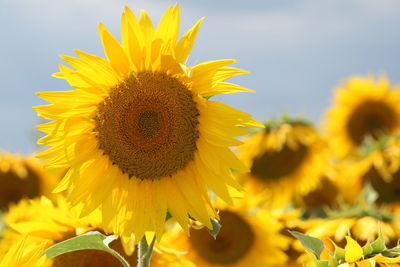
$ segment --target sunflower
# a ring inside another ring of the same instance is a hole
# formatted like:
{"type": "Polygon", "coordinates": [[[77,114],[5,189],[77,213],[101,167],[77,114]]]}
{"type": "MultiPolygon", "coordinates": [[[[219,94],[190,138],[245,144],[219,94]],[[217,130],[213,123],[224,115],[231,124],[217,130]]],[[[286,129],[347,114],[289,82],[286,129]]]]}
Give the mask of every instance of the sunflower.
{"type": "Polygon", "coordinates": [[[304,229],[307,234],[320,238],[329,238],[342,245],[345,240],[345,236],[349,233],[354,237],[363,242],[372,241],[376,239],[381,229],[384,238],[386,242],[392,245],[397,244],[397,241],[400,236],[400,221],[397,215],[393,214],[391,218],[387,219],[379,219],[371,216],[340,218],[335,219],[317,218],[304,222],[301,228],[304,229]]]}
{"type": "Polygon", "coordinates": [[[51,191],[58,181],[55,173],[43,170],[43,164],[33,157],[12,154],[4,151],[0,151],[0,210],[7,210],[10,204],[18,202],[21,198],[33,198],[42,195],[50,196],[51,191]]]}
{"type": "MultiPolygon", "coordinates": [[[[284,223],[285,227],[293,231],[297,231],[323,240],[326,246],[330,246],[332,240],[339,245],[345,245],[345,236],[349,234],[358,240],[365,243],[374,241],[381,234],[384,241],[390,246],[395,246],[400,236],[400,215],[398,206],[384,207],[378,207],[372,203],[359,201],[360,203],[349,205],[343,203],[335,209],[325,209],[319,212],[315,212],[308,210],[294,210],[290,213],[285,212],[278,217],[284,223]]],[[[291,242],[291,248],[287,251],[293,266],[302,266],[305,262],[310,264],[310,259],[304,251],[299,241],[291,242]]],[[[323,254],[324,257],[330,257],[326,250],[323,254]]]]}
{"type": "Polygon", "coordinates": [[[203,228],[199,230],[191,229],[190,233],[190,237],[175,229],[167,232],[165,238],[161,243],[161,247],[164,242],[173,249],[187,253],[182,253],[181,258],[188,259],[195,263],[198,266],[206,267],[213,266],[284,266],[287,258],[283,250],[288,248],[289,244],[289,239],[280,233],[282,226],[275,217],[265,210],[261,209],[254,209],[246,202],[242,200],[233,207],[225,205],[222,203],[217,204],[219,211],[220,222],[222,226],[221,230],[215,238],[210,235],[207,230],[203,228]]]}
{"type": "MultiPolygon", "coordinates": [[[[292,224],[291,230],[295,230],[320,239],[324,242],[325,246],[333,249],[331,242],[334,242],[340,246],[344,246],[346,243],[346,236],[349,234],[364,244],[375,241],[381,232],[386,243],[389,247],[396,246],[400,232],[400,222],[398,218],[387,221],[368,216],[363,217],[341,218],[334,219],[324,218],[316,218],[308,220],[298,220],[295,228],[292,224]]],[[[304,262],[308,266],[313,266],[312,261],[309,256],[309,253],[304,253],[301,243],[297,240],[293,240],[291,244],[291,249],[287,251],[289,258],[290,256],[291,266],[304,266],[304,262]]],[[[321,259],[329,259],[329,250],[324,250],[321,255],[321,259]]]]}
{"type": "Polygon", "coordinates": [[[287,237],[290,241],[288,246],[285,248],[284,253],[287,255],[288,259],[285,265],[279,265],[281,266],[304,267],[304,263],[312,263],[308,256],[304,254],[304,249],[300,243],[290,234],[288,230],[294,231],[303,232],[303,229],[301,228],[303,220],[302,215],[303,211],[297,208],[293,209],[291,208],[289,209],[273,209],[273,216],[283,225],[283,227],[280,232],[283,236],[287,237]]]}
{"type": "Polygon", "coordinates": [[[45,265],[46,257],[40,255],[44,250],[45,243],[40,244],[36,243],[29,242],[27,236],[20,238],[20,240],[11,246],[6,254],[2,255],[2,259],[0,261],[0,267],[42,267],[45,265]]]}
{"type": "Polygon", "coordinates": [[[350,235],[345,236],[346,244],[344,248],[331,241],[327,241],[324,245],[324,250],[319,259],[317,259],[315,253],[314,255],[310,253],[315,266],[338,267],[386,267],[384,266],[391,267],[400,266],[400,257],[398,254],[399,246],[387,248],[383,240],[378,238],[371,243],[367,243],[363,247],[355,240],[350,235]]]}
{"type": "Polygon", "coordinates": [[[343,157],[350,154],[353,150],[361,145],[366,137],[378,138],[382,135],[388,134],[392,134],[400,129],[400,99],[400,91],[390,85],[386,77],[383,76],[376,80],[372,77],[363,78],[357,77],[351,78],[344,84],[343,88],[337,89],[333,107],[327,113],[326,128],[329,135],[330,144],[333,151],[338,157],[343,157]]]}
{"type": "Polygon", "coordinates": [[[342,163],[341,171],[341,175],[338,181],[343,195],[348,202],[352,202],[359,197],[366,185],[370,185],[377,194],[376,202],[380,204],[389,204],[400,203],[400,136],[394,135],[389,137],[387,136],[382,137],[377,140],[370,140],[362,145],[359,155],[351,160],[342,163]]]}
{"type": "Polygon", "coordinates": [[[265,196],[265,201],[273,207],[279,207],[287,204],[296,197],[307,194],[318,186],[328,164],[328,159],[324,142],[310,124],[302,120],[295,120],[285,119],[278,122],[273,122],[267,126],[265,130],[258,132],[244,140],[244,144],[239,147],[238,157],[244,161],[250,170],[249,174],[240,175],[242,181],[251,192],[260,193],[265,196]]]}
{"type": "MultiPolygon", "coordinates": [[[[44,197],[32,200],[23,200],[17,205],[10,207],[9,213],[5,215],[6,227],[4,238],[0,243],[1,250],[4,254],[8,247],[16,243],[18,239],[24,236],[29,236],[30,240],[29,244],[45,244],[42,248],[42,252],[47,248],[61,241],[74,237],[92,230],[107,232],[101,228],[101,212],[95,212],[82,219],[78,219],[77,213],[78,209],[70,209],[64,198],[60,196],[55,203],[44,197]]],[[[90,263],[96,266],[120,266],[118,260],[109,254],[101,251],[93,250],[85,250],[67,253],[50,260],[47,260],[45,266],[55,266],[59,267],[66,266],[86,266],[90,263]]],[[[127,255],[123,249],[122,243],[119,239],[111,243],[111,247],[117,251],[125,257],[127,261],[135,266],[136,262],[136,255],[127,255]]]]}
{"type": "Polygon", "coordinates": [[[337,207],[340,196],[340,184],[338,181],[338,172],[332,168],[328,167],[332,170],[326,171],[324,176],[321,179],[319,184],[316,188],[305,195],[297,196],[295,200],[296,205],[304,209],[315,210],[323,209],[327,207],[332,208],[337,207]]]}
{"type": "Polygon", "coordinates": [[[99,207],[102,211],[104,227],[111,226],[114,233],[128,237],[134,234],[138,242],[146,231],[155,232],[158,239],[162,236],[167,211],[176,218],[184,230],[188,232],[189,215],[211,228],[210,216],[217,217],[209,199],[209,188],[226,202],[232,203],[229,188],[241,189],[230,170],[247,171],[229,148],[242,143],[234,138],[248,133],[238,126],[263,127],[249,115],[224,104],[208,99],[215,95],[247,91],[252,91],[224,81],[228,78],[248,72],[229,66],[236,60],[220,60],[206,62],[190,67],[185,64],[203,19],[198,22],[177,42],[180,21],[178,5],[168,9],[155,30],[146,12],[142,11],[138,20],[127,6],[122,16],[122,45],[115,39],[102,24],[98,25],[106,59],[76,50],[78,57],[61,56],[73,69],[61,65],[56,77],[68,80],[74,91],[38,93],[40,97],[52,104],[34,108],[40,116],[52,121],[37,127],[48,135],[39,140],[39,144],[53,146],[37,156],[49,160],[48,166],[52,168],[69,168],[68,172],[55,190],[56,193],[70,188],[68,198],[73,205],[83,204],[82,217],[99,207]]]}
{"type": "MultiPolygon", "coordinates": [[[[64,198],[60,196],[55,203],[44,197],[40,199],[28,200],[22,200],[17,205],[13,205],[5,216],[7,226],[4,237],[0,242],[0,257],[11,253],[10,248],[17,244],[21,238],[25,238],[26,247],[37,247],[38,255],[51,246],[65,240],[85,233],[89,231],[94,230],[105,233],[110,232],[101,228],[101,211],[94,212],[84,218],[78,218],[79,209],[75,208],[70,208],[64,198]]],[[[67,253],[52,259],[47,260],[43,266],[49,267],[51,266],[60,267],[75,266],[79,267],[88,266],[121,266],[118,260],[109,254],[105,252],[97,250],[82,250],[67,253]]],[[[132,266],[136,266],[137,260],[137,256],[133,250],[133,246],[129,246],[129,242],[122,242],[120,238],[110,243],[110,247],[115,250],[127,260],[132,266]]],[[[152,266],[179,266],[174,264],[175,254],[171,252],[166,252],[156,249],[152,259],[152,266]]]]}
{"type": "Polygon", "coordinates": [[[370,255],[365,255],[364,249],[350,236],[345,236],[347,244],[344,249],[344,259],[345,263],[338,265],[338,267],[355,267],[355,266],[359,267],[392,266],[392,267],[396,266],[400,266],[400,257],[396,257],[390,256],[390,257],[379,254],[373,256],[367,257],[370,255]]]}
{"type": "Polygon", "coordinates": [[[307,234],[323,239],[330,239],[338,243],[343,245],[344,240],[346,235],[350,234],[358,240],[365,242],[372,242],[381,234],[386,243],[391,246],[395,246],[400,236],[400,215],[398,212],[398,206],[377,206],[373,203],[361,199],[358,203],[351,205],[342,204],[338,209],[332,210],[327,210],[323,216],[317,217],[302,221],[298,220],[296,226],[307,234]]]}

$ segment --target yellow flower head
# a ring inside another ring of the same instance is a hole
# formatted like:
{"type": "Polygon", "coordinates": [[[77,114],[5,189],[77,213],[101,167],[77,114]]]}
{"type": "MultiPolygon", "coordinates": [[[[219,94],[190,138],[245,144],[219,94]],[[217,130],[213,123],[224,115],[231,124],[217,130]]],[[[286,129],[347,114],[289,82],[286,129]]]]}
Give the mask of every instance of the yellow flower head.
{"type": "Polygon", "coordinates": [[[43,164],[33,157],[16,155],[4,151],[0,151],[0,210],[7,210],[11,203],[15,203],[24,198],[34,198],[43,195],[50,196],[51,191],[58,181],[56,173],[52,173],[43,169],[43,164]]]}
{"type": "Polygon", "coordinates": [[[304,195],[298,195],[296,198],[296,205],[297,205],[303,208],[311,209],[323,209],[327,207],[332,208],[336,207],[340,204],[338,202],[341,197],[340,192],[340,184],[338,181],[338,173],[334,167],[336,166],[326,166],[325,175],[321,178],[320,182],[316,188],[308,193],[304,195]]]}
{"type": "Polygon", "coordinates": [[[251,90],[224,81],[228,78],[248,72],[229,66],[236,60],[221,60],[205,62],[189,68],[186,62],[203,19],[196,24],[178,40],[180,14],[179,6],[168,8],[156,29],[146,13],[142,11],[138,20],[130,9],[126,7],[122,17],[122,41],[121,45],[100,23],[99,31],[106,59],[76,50],[78,57],[61,56],[73,69],[61,65],[56,77],[67,80],[74,89],[70,91],[41,93],[37,95],[53,104],[33,108],[40,116],[53,121],[37,127],[48,135],[39,140],[39,144],[53,146],[37,156],[49,160],[48,167],[70,169],[55,191],[59,192],[70,188],[68,198],[74,206],[82,203],[82,216],[97,208],[101,208],[104,227],[111,226],[114,233],[129,237],[134,233],[137,242],[147,231],[155,232],[158,238],[162,236],[167,210],[188,233],[189,215],[211,228],[210,216],[217,217],[209,199],[209,188],[227,202],[232,203],[228,187],[240,188],[230,170],[246,171],[245,167],[236,158],[229,147],[241,144],[235,137],[248,133],[237,126],[254,127],[263,127],[247,114],[221,103],[208,99],[215,95],[251,90]]]}
{"type": "Polygon", "coordinates": [[[178,251],[183,251],[181,259],[189,259],[198,266],[205,267],[228,266],[234,267],[245,266],[285,266],[288,257],[284,254],[284,249],[287,249],[289,244],[289,238],[281,234],[282,226],[275,217],[265,210],[254,209],[242,200],[241,202],[235,202],[236,207],[230,207],[222,203],[216,204],[219,209],[220,222],[222,227],[215,239],[203,228],[199,230],[192,229],[190,233],[190,237],[175,229],[166,233],[165,239],[161,243],[161,245],[165,244],[178,251]]]}
{"type": "MultiPolygon", "coordinates": [[[[324,209],[324,211],[319,210],[315,213],[309,210],[304,213],[312,218],[304,220],[304,214],[293,217],[285,222],[286,227],[292,230],[299,231],[308,235],[321,239],[327,247],[332,247],[332,241],[340,245],[344,245],[346,241],[346,236],[350,234],[354,238],[364,243],[372,242],[378,238],[383,240],[389,247],[396,246],[400,232],[400,218],[394,207],[388,208],[378,207],[372,203],[359,204],[350,206],[343,204],[335,209],[324,209]]],[[[292,244],[293,251],[298,253],[293,253],[292,257],[297,264],[309,261],[309,257],[304,252],[300,254],[303,250],[298,240],[292,244]]],[[[329,256],[329,253],[326,250],[322,255],[326,260],[329,256]]]]}
{"type": "Polygon", "coordinates": [[[298,233],[293,233],[301,242],[304,247],[309,249],[311,253],[310,254],[314,263],[314,266],[337,267],[391,267],[400,266],[399,245],[389,249],[385,244],[381,235],[377,239],[372,242],[367,242],[362,248],[359,243],[350,236],[346,236],[346,245],[344,249],[339,245],[331,241],[324,244],[323,241],[317,238],[297,232],[298,233]],[[324,256],[322,252],[327,252],[324,256]]]}
{"type": "Polygon", "coordinates": [[[21,238],[16,242],[10,246],[8,251],[4,256],[3,254],[0,263],[0,267],[41,267],[45,266],[46,257],[40,255],[44,251],[45,243],[35,243],[29,242],[29,237],[26,236],[21,238]]]}
{"type": "MultiPolygon", "coordinates": [[[[39,262],[39,257],[34,258],[29,255],[41,255],[46,249],[55,244],[70,238],[78,236],[92,230],[108,233],[109,232],[101,227],[101,212],[97,211],[84,218],[78,219],[78,208],[70,208],[64,198],[60,196],[55,204],[43,196],[41,199],[25,200],[11,207],[9,212],[5,216],[5,220],[7,227],[3,234],[3,238],[0,243],[0,257],[10,257],[7,267],[12,266],[18,267],[23,266],[35,266],[33,262],[39,262]],[[27,255],[24,259],[28,260],[28,255],[32,260],[32,265],[18,265],[19,259],[9,255],[15,255],[16,252],[12,252],[14,246],[20,242],[21,238],[24,238],[24,244],[19,255],[27,255]]],[[[81,250],[67,253],[46,261],[40,260],[41,265],[37,266],[52,267],[64,267],[75,266],[79,267],[90,266],[102,266],[117,267],[121,266],[120,262],[110,254],[97,250],[81,250]]],[[[136,267],[137,257],[131,242],[128,240],[117,239],[110,243],[110,247],[124,257],[129,264],[136,267]]],[[[172,252],[166,253],[156,249],[152,262],[152,266],[167,266],[174,267],[174,259],[178,257],[172,252]]]]}
{"type": "MultiPolygon", "coordinates": [[[[40,199],[28,200],[24,200],[16,205],[11,207],[9,212],[5,216],[6,228],[3,239],[0,243],[0,248],[3,253],[7,251],[8,247],[14,244],[23,236],[29,236],[28,244],[44,244],[41,249],[41,253],[47,248],[54,244],[87,232],[91,230],[98,230],[104,232],[108,232],[101,228],[101,212],[94,212],[89,216],[82,219],[78,219],[78,209],[70,209],[64,198],[60,196],[55,204],[48,199],[44,197],[40,199]]],[[[93,250],[87,250],[68,253],[47,261],[45,266],[85,266],[85,264],[93,264],[103,262],[108,263],[108,266],[119,266],[119,261],[112,256],[104,252],[93,250]]],[[[125,256],[130,263],[136,264],[136,255],[129,256],[125,254],[120,239],[111,243],[118,252],[125,256]]]]}
{"type": "MultiPolygon", "coordinates": [[[[345,241],[345,236],[349,233],[358,240],[365,242],[371,242],[379,236],[379,232],[380,230],[384,239],[390,246],[397,244],[398,237],[400,236],[400,225],[399,216],[396,214],[391,214],[391,218],[378,219],[371,216],[357,217],[346,217],[342,214],[342,218],[328,219],[330,218],[317,218],[308,220],[303,222],[299,222],[298,227],[304,230],[304,232],[312,236],[323,239],[330,239],[341,244],[345,241]]],[[[380,216],[377,213],[376,216],[380,216]]]]}
{"type": "Polygon", "coordinates": [[[399,203],[400,191],[400,137],[396,135],[390,137],[386,136],[375,141],[371,140],[363,145],[360,154],[351,160],[341,163],[339,179],[338,180],[340,190],[345,199],[349,202],[354,202],[368,183],[378,195],[376,201],[380,204],[390,204],[399,203]]]}
{"type": "Polygon", "coordinates": [[[350,78],[342,88],[337,89],[334,100],[334,105],[327,113],[326,127],[332,149],[337,156],[342,157],[347,155],[362,144],[366,137],[378,138],[383,135],[388,134],[392,134],[400,129],[400,107],[398,104],[400,101],[400,92],[391,86],[386,78],[383,76],[376,80],[372,77],[362,78],[358,77],[350,78]]]}
{"type": "MultiPolygon", "coordinates": [[[[347,243],[344,249],[344,263],[336,266],[341,267],[346,267],[344,266],[353,267],[359,267],[392,266],[390,267],[400,266],[400,256],[395,257],[391,256],[381,254],[389,251],[383,251],[387,248],[383,247],[379,249],[373,245],[378,245],[379,239],[372,243],[368,243],[363,247],[360,246],[358,242],[351,237],[350,236],[346,236],[347,243]]],[[[336,247],[337,250],[341,248],[336,247]]],[[[384,243],[381,244],[384,246],[384,243]]]]}
{"type": "Polygon", "coordinates": [[[243,182],[251,192],[260,193],[265,196],[266,204],[276,207],[285,205],[296,197],[307,194],[318,186],[320,181],[324,174],[328,163],[328,159],[323,140],[318,135],[314,129],[307,123],[302,121],[288,121],[268,124],[266,129],[255,134],[244,140],[244,144],[239,147],[238,157],[243,160],[250,169],[250,173],[241,176],[243,182]]]}

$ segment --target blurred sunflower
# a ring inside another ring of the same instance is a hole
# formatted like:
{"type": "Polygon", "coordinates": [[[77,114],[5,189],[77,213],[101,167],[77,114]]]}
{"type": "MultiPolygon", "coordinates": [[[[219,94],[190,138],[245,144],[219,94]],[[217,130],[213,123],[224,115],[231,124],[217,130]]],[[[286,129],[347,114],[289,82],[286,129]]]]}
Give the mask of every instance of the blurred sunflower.
{"type": "MultiPolygon", "coordinates": [[[[64,198],[59,197],[55,205],[48,199],[43,197],[40,199],[28,200],[24,200],[10,208],[9,212],[5,216],[5,221],[7,226],[4,237],[0,243],[1,252],[7,251],[7,248],[15,244],[21,236],[29,236],[30,243],[35,244],[39,244],[46,243],[42,251],[54,244],[87,232],[91,230],[98,230],[106,233],[101,227],[101,212],[95,212],[82,219],[78,219],[77,209],[70,209],[64,198]]],[[[59,267],[68,266],[120,266],[119,261],[109,254],[105,252],[96,250],[86,250],[67,253],[50,260],[46,261],[45,266],[55,266],[59,267]]],[[[135,266],[136,262],[136,255],[129,256],[124,252],[121,240],[116,240],[111,243],[111,247],[116,250],[125,257],[128,262],[135,266]]]]}
{"type": "Polygon", "coordinates": [[[304,230],[300,228],[302,225],[303,218],[302,217],[302,210],[297,208],[293,209],[273,209],[273,215],[283,226],[280,232],[283,236],[287,237],[290,241],[288,246],[285,248],[284,252],[288,259],[286,263],[280,266],[303,267],[305,263],[312,263],[312,261],[304,252],[304,247],[290,234],[288,230],[302,232],[304,232],[304,230]]]}
{"type": "MultiPolygon", "coordinates": [[[[327,248],[334,249],[331,242],[333,241],[340,246],[344,246],[346,243],[346,236],[349,234],[364,244],[374,241],[379,236],[379,229],[381,229],[384,236],[386,244],[390,247],[396,246],[400,232],[399,220],[396,223],[392,222],[384,221],[368,216],[360,218],[347,218],[329,219],[319,218],[303,221],[298,220],[299,224],[290,230],[302,232],[308,235],[321,239],[327,248]]],[[[308,252],[307,253],[303,251],[301,243],[297,240],[292,240],[291,247],[287,252],[290,259],[290,266],[300,267],[305,265],[308,266],[314,266],[308,252]]],[[[321,255],[321,259],[329,259],[329,250],[324,250],[321,255]]]]}
{"type": "Polygon", "coordinates": [[[0,267],[41,267],[45,266],[46,257],[40,255],[44,251],[45,243],[33,243],[28,241],[29,237],[25,236],[20,238],[20,239],[9,247],[8,251],[5,255],[1,255],[0,267]]]}
{"type": "MultiPolygon", "coordinates": [[[[331,246],[331,240],[341,246],[345,245],[345,237],[349,234],[364,243],[373,241],[381,234],[387,245],[391,247],[396,246],[400,235],[400,215],[396,206],[388,207],[379,207],[373,204],[373,199],[369,199],[371,202],[359,199],[359,202],[349,205],[342,202],[334,209],[325,209],[320,212],[315,212],[305,209],[301,210],[297,209],[290,213],[284,212],[279,216],[280,220],[285,223],[285,228],[303,233],[323,240],[326,246],[331,246]]],[[[291,246],[287,253],[293,266],[301,266],[305,263],[312,265],[308,256],[304,251],[299,241],[291,242],[291,246]]],[[[329,253],[326,250],[321,256],[325,259],[329,258],[329,253]]],[[[368,199],[367,193],[364,193],[368,199]]]]}
{"type": "Polygon", "coordinates": [[[326,114],[326,128],[329,135],[330,144],[333,151],[340,158],[346,156],[362,144],[366,137],[378,138],[382,135],[388,134],[392,134],[400,129],[400,99],[400,91],[396,90],[390,84],[386,77],[383,76],[376,80],[372,77],[363,78],[357,77],[352,78],[347,81],[344,86],[336,91],[333,106],[326,114]]]}
{"type": "Polygon", "coordinates": [[[400,203],[400,136],[396,136],[390,138],[379,148],[370,154],[364,161],[366,171],[362,176],[362,184],[370,183],[372,187],[378,194],[377,203],[400,203]]]}
{"type": "Polygon", "coordinates": [[[396,257],[392,255],[386,255],[386,256],[381,253],[377,254],[371,256],[366,253],[364,248],[359,245],[356,240],[355,240],[350,236],[346,236],[346,245],[343,251],[344,257],[344,263],[336,266],[341,267],[376,267],[374,266],[386,267],[384,266],[391,267],[400,266],[400,257],[396,257]]]}
{"type": "Polygon", "coordinates": [[[333,170],[329,171],[327,170],[321,180],[319,184],[316,188],[305,195],[297,196],[295,200],[296,206],[301,207],[304,209],[317,210],[327,208],[325,207],[333,208],[338,206],[338,202],[340,198],[340,185],[338,182],[337,171],[333,170]]]}
{"type": "Polygon", "coordinates": [[[350,235],[345,236],[346,244],[344,248],[341,246],[336,244],[330,240],[324,244],[324,250],[318,259],[313,253],[309,253],[312,259],[314,266],[339,267],[391,267],[400,266],[400,256],[398,256],[399,246],[387,248],[384,241],[380,237],[370,243],[365,244],[363,247],[354,239],[350,235]]]}
{"type": "Polygon", "coordinates": [[[241,188],[232,175],[231,170],[243,171],[247,170],[229,148],[242,143],[234,138],[248,133],[238,126],[263,127],[249,115],[219,102],[209,100],[213,95],[250,91],[240,86],[224,82],[228,78],[249,72],[227,66],[236,60],[221,60],[205,62],[192,67],[185,65],[203,19],[198,22],[178,41],[179,23],[179,6],[168,9],[155,30],[146,12],[142,11],[138,20],[130,9],[126,8],[122,16],[122,45],[100,23],[99,30],[106,57],[105,59],[76,50],[78,58],[62,56],[75,70],[62,66],[55,76],[67,80],[75,91],[37,93],[40,97],[52,104],[34,108],[42,118],[54,120],[37,127],[48,135],[39,140],[39,144],[53,146],[37,156],[49,160],[49,168],[70,168],[55,192],[70,189],[69,198],[73,205],[83,204],[82,216],[99,207],[102,211],[104,227],[111,226],[114,233],[130,237],[133,232],[138,242],[146,231],[156,232],[158,238],[162,236],[167,210],[188,233],[189,215],[211,228],[210,216],[217,217],[209,199],[209,188],[228,203],[232,203],[228,187],[241,188]]]}
{"type": "Polygon", "coordinates": [[[360,203],[355,205],[349,206],[344,204],[339,207],[341,208],[334,210],[327,210],[326,216],[323,218],[314,218],[302,221],[297,221],[297,227],[307,234],[323,239],[331,239],[337,243],[343,245],[345,240],[345,236],[349,234],[359,240],[365,242],[371,242],[377,238],[380,231],[387,245],[395,246],[400,236],[400,214],[392,207],[378,207],[371,203],[360,203]]]}
{"type": "MultiPolygon", "coordinates": [[[[79,209],[75,208],[70,209],[66,201],[63,197],[58,197],[56,204],[44,197],[40,199],[28,200],[23,200],[16,205],[13,205],[5,216],[5,221],[7,225],[3,238],[0,242],[0,257],[11,253],[10,248],[17,244],[21,238],[25,236],[29,237],[25,242],[27,247],[32,247],[39,246],[40,254],[49,247],[64,240],[83,234],[89,231],[94,230],[105,233],[109,232],[101,228],[101,214],[99,210],[92,213],[84,218],[78,218],[78,213],[79,209]]],[[[122,266],[116,258],[105,252],[97,250],[82,250],[67,253],[46,261],[45,266],[67,267],[72,266],[82,267],[87,266],[105,266],[103,267],[122,266]]],[[[121,242],[120,238],[110,243],[110,247],[115,250],[126,259],[131,266],[136,266],[137,260],[137,256],[134,252],[134,247],[131,242],[121,242]]],[[[182,266],[180,265],[175,265],[174,259],[178,257],[175,254],[156,249],[152,259],[152,266],[182,266]]],[[[20,266],[18,265],[8,265],[11,266],[20,266]]]]}
{"type": "Polygon", "coordinates": [[[360,155],[347,162],[341,163],[341,175],[338,180],[340,189],[343,195],[348,202],[354,202],[360,195],[368,183],[377,194],[376,202],[380,204],[389,204],[400,203],[400,136],[394,135],[390,137],[384,136],[376,140],[369,140],[362,145],[360,155]]]}
{"type": "Polygon", "coordinates": [[[266,198],[264,199],[270,206],[277,207],[287,204],[296,197],[300,195],[304,195],[315,189],[318,185],[325,172],[328,162],[328,155],[325,150],[325,143],[309,123],[301,120],[295,120],[285,119],[278,122],[273,122],[262,131],[256,133],[244,140],[244,144],[239,147],[238,157],[243,160],[250,169],[250,173],[239,176],[250,192],[260,193],[266,198]]]}
{"type": "Polygon", "coordinates": [[[17,203],[20,199],[27,198],[34,198],[43,195],[50,196],[51,191],[59,180],[57,180],[57,175],[48,171],[43,169],[43,164],[33,157],[16,155],[4,151],[0,151],[0,210],[7,210],[11,203],[17,203]]]}
{"type": "Polygon", "coordinates": [[[215,238],[210,235],[207,230],[203,228],[199,230],[192,229],[190,232],[190,237],[175,229],[167,232],[165,238],[160,245],[167,244],[173,249],[184,252],[181,257],[190,260],[198,266],[204,267],[213,266],[284,266],[288,258],[283,251],[289,247],[289,238],[281,234],[282,224],[268,212],[262,209],[252,210],[244,200],[233,207],[221,204],[217,205],[219,212],[220,222],[222,226],[221,230],[215,238]]]}
{"type": "Polygon", "coordinates": [[[354,237],[363,242],[370,241],[370,242],[376,239],[379,233],[379,228],[381,230],[386,242],[395,245],[400,235],[400,222],[398,218],[392,218],[383,220],[369,216],[362,217],[341,218],[333,219],[314,219],[307,221],[303,227],[306,231],[307,234],[321,238],[330,238],[339,244],[343,244],[346,235],[350,233],[354,237]]]}

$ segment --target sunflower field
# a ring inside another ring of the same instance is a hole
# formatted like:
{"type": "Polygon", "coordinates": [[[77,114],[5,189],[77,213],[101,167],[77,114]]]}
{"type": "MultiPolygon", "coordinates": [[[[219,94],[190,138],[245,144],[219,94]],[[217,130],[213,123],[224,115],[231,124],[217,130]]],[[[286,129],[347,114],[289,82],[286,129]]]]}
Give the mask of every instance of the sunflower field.
{"type": "Polygon", "coordinates": [[[126,6],[121,17],[121,38],[117,38],[101,22],[98,27],[104,57],[74,49],[75,56],[60,56],[64,62],[53,76],[68,84],[68,90],[55,90],[35,93],[47,104],[32,107],[42,122],[35,127],[44,134],[36,140],[39,147],[34,155],[22,155],[1,150],[0,155],[0,267],[80,267],[89,266],[112,267],[147,266],[192,267],[282,267],[286,266],[351,267],[400,266],[400,87],[391,82],[385,74],[350,76],[334,87],[332,100],[320,122],[286,112],[259,122],[252,115],[222,102],[227,93],[258,93],[228,80],[234,77],[251,73],[238,67],[235,59],[222,59],[189,64],[188,59],[204,20],[200,19],[184,33],[180,33],[180,8],[177,3],[166,10],[156,27],[145,10],[137,14],[126,6]]]}

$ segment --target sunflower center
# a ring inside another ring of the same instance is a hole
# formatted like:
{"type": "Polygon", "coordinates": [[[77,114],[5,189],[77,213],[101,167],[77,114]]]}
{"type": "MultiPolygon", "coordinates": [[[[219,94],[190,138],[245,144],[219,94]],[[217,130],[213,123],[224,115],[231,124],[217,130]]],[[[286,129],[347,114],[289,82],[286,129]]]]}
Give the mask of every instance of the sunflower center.
{"type": "Polygon", "coordinates": [[[331,207],[334,205],[334,202],[339,192],[338,193],[338,188],[327,178],[322,178],[320,187],[306,195],[303,199],[304,203],[308,208],[312,208],[331,207]]]}
{"type": "Polygon", "coordinates": [[[369,181],[374,189],[378,194],[377,203],[389,203],[398,202],[400,199],[400,170],[396,172],[392,175],[392,179],[391,182],[386,182],[379,174],[374,168],[371,168],[364,177],[365,181],[369,181]]]}
{"type": "Polygon", "coordinates": [[[192,246],[203,259],[211,263],[220,264],[232,264],[238,262],[251,248],[254,242],[254,234],[249,224],[238,215],[230,211],[225,210],[220,212],[220,222],[222,227],[215,240],[205,229],[191,231],[190,241],[192,246]]]}
{"type": "Polygon", "coordinates": [[[147,111],[149,112],[143,112],[143,113],[139,115],[137,129],[139,134],[140,134],[145,138],[151,138],[155,136],[160,130],[160,121],[159,114],[155,112],[151,111],[147,111]]]}
{"type": "Polygon", "coordinates": [[[36,197],[40,195],[40,180],[38,174],[33,170],[29,167],[25,167],[27,168],[27,176],[23,178],[20,177],[11,171],[4,173],[0,173],[0,184],[2,185],[0,188],[0,210],[7,210],[10,203],[16,203],[24,197],[28,198],[32,198],[36,197]]]}
{"type": "Polygon", "coordinates": [[[398,123],[398,119],[395,113],[392,108],[385,103],[381,102],[373,101],[368,101],[361,104],[355,109],[353,113],[350,117],[347,123],[347,128],[349,136],[355,144],[360,145],[363,141],[366,136],[372,136],[373,138],[377,138],[383,134],[390,134],[394,129],[398,123]]]}
{"type": "MultiPolygon", "coordinates": [[[[120,261],[110,254],[106,252],[98,250],[81,250],[79,251],[75,251],[60,255],[54,258],[53,267],[68,267],[72,266],[77,267],[85,267],[89,266],[104,267],[123,267],[120,261]]],[[[122,256],[123,256],[128,263],[132,266],[136,266],[137,262],[137,256],[135,252],[130,256],[126,255],[124,251],[120,240],[116,240],[110,243],[110,247],[116,251],[122,256]]]]}
{"type": "Polygon", "coordinates": [[[157,179],[172,175],[186,166],[194,157],[194,153],[197,149],[196,142],[199,137],[199,133],[197,128],[199,112],[193,99],[192,93],[187,86],[177,79],[164,73],[152,72],[142,72],[132,76],[111,90],[110,95],[99,105],[96,123],[97,136],[99,140],[100,147],[113,163],[117,165],[123,173],[127,173],[131,177],[136,177],[140,179],[157,179]]]}
{"type": "Polygon", "coordinates": [[[287,146],[285,146],[279,151],[268,151],[260,155],[254,159],[251,169],[251,174],[260,179],[265,180],[275,180],[286,176],[294,172],[300,167],[307,157],[308,152],[308,148],[306,146],[299,144],[298,148],[294,150],[287,146]]]}

